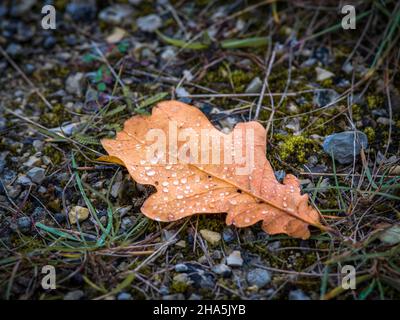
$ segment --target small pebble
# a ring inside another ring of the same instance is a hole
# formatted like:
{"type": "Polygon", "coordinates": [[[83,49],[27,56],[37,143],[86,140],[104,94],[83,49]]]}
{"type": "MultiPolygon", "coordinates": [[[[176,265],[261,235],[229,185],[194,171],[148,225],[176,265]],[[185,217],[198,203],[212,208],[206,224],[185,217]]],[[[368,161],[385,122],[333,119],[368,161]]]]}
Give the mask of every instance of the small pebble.
{"type": "Polygon", "coordinates": [[[175,266],[175,271],[178,272],[186,272],[190,269],[189,268],[186,264],[180,263],[176,265],[175,266]]]}
{"type": "Polygon", "coordinates": [[[18,219],[17,222],[18,229],[22,232],[28,232],[30,230],[32,223],[30,218],[28,217],[22,217],[18,219]]]}
{"type": "Polygon", "coordinates": [[[339,97],[339,95],[335,90],[331,89],[327,89],[325,90],[315,90],[314,94],[313,103],[319,107],[322,107],[332,103],[339,97]]]}
{"type": "Polygon", "coordinates": [[[185,240],[181,240],[179,241],[174,245],[181,248],[186,248],[186,242],[185,240]]]}
{"type": "Polygon", "coordinates": [[[27,174],[31,179],[34,183],[41,184],[45,178],[45,169],[37,167],[34,167],[28,171],[27,174]]]}
{"type": "Polygon", "coordinates": [[[311,300],[311,298],[304,293],[301,289],[296,289],[298,290],[293,290],[289,292],[289,300],[311,300]]]}
{"type": "Polygon", "coordinates": [[[231,276],[232,272],[231,268],[225,264],[218,264],[214,266],[213,265],[212,271],[217,274],[223,276],[221,277],[227,278],[231,276]]]}
{"type": "Polygon", "coordinates": [[[239,267],[243,265],[243,260],[241,256],[241,252],[237,250],[234,250],[227,258],[227,265],[230,266],[235,267],[239,267]]]}
{"type": "Polygon", "coordinates": [[[220,242],[221,238],[221,237],[220,233],[205,229],[201,229],[203,230],[200,230],[200,233],[205,240],[212,245],[216,245],[220,242]]]}
{"type": "Polygon", "coordinates": [[[43,47],[46,49],[50,49],[54,47],[56,43],[56,39],[54,37],[50,36],[49,36],[45,38],[43,42],[43,47]]]}
{"type": "Polygon", "coordinates": [[[343,131],[345,132],[335,133],[325,137],[323,144],[323,148],[325,152],[329,155],[333,154],[334,159],[343,164],[348,164],[353,162],[354,157],[359,154],[362,148],[366,149],[368,146],[368,139],[366,135],[362,132],[358,131],[357,132],[351,131],[343,131]]]}
{"type": "Polygon", "coordinates": [[[72,224],[76,224],[78,221],[81,222],[85,220],[89,217],[89,211],[87,208],[79,206],[75,206],[70,210],[68,215],[70,223],[72,224]]]}
{"type": "Polygon", "coordinates": [[[116,4],[103,9],[99,14],[99,19],[107,23],[113,24],[116,25],[130,25],[133,12],[133,8],[127,5],[120,4],[116,4]]]}
{"type": "Polygon", "coordinates": [[[316,67],[315,70],[317,74],[317,81],[323,81],[328,79],[334,76],[334,73],[331,72],[325,69],[318,67],[316,67]]]}
{"type": "Polygon", "coordinates": [[[83,298],[84,294],[85,293],[81,290],[76,290],[74,291],[69,292],[64,296],[64,300],[79,300],[83,298]]]}
{"type": "Polygon", "coordinates": [[[17,184],[18,182],[18,184],[23,186],[27,186],[31,184],[32,184],[32,182],[30,178],[25,175],[22,175],[21,177],[20,175],[16,181],[17,184]]]}
{"type": "Polygon", "coordinates": [[[132,227],[133,226],[133,222],[130,217],[124,217],[121,222],[121,228],[124,230],[126,230],[132,227]]]}
{"type": "Polygon", "coordinates": [[[118,294],[117,299],[118,300],[123,300],[121,301],[129,300],[133,300],[132,295],[130,293],[122,292],[118,294]]]}
{"type": "Polygon", "coordinates": [[[82,97],[83,95],[84,90],[85,78],[84,74],[80,72],[77,73],[69,75],[66,81],[65,88],[68,93],[75,95],[78,97],[82,97]]]}
{"type": "Polygon", "coordinates": [[[259,77],[255,77],[249,84],[245,90],[246,93],[259,93],[261,89],[263,84],[260,78],[259,77]]]}
{"type": "Polygon", "coordinates": [[[395,124],[395,121],[391,120],[391,119],[384,117],[377,117],[379,118],[375,121],[378,123],[386,126],[393,125],[395,124]]]}
{"type": "Polygon", "coordinates": [[[266,270],[260,268],[256,268],[248,272],[247,277],[247,282],[252,286],[257,286],[258,288],[262,288],[266,285],[271,281],[271,277],[270,273],[266,270]]]}
{"type": "Polygon", "coordinates": [[[235,240],[236,236],[234,231],[230,228],[224,228],[223,232],[222,233],[222,237],[224,241],[224,242],[229,243],[235,240]]]}
{"type": "Polygon", "coordinates": [[[14,43],[12,43],[7,46],[6,51],[11,57],[16,58],[20,57],[22,54],[23,53],[23,49],[21,45],[14,43]]]}
{"type": "Polygon", "coordinates": [[[138,18],[137,20],[137,24],[138,28],[142,31],[149,32],[153,32],[159,28],[160,28],[162,24],[162,20],[161,19],[158,15],[154,14],[151,14],[146,16],[138,18]]]}

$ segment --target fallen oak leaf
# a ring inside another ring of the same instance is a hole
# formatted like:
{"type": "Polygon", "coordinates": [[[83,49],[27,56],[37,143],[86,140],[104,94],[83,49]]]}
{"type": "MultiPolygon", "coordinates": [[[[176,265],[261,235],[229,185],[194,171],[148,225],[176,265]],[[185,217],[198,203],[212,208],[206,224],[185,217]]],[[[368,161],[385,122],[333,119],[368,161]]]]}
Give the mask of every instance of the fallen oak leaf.
{"type": "Polygon", "coordinates": [[[225,134],[214,128],[204,114],[195,107],[176,101],[166,101],[157,104],[152,110],[151,116],[135,116],[125,122],[123,131],[117,133],[116,139],[103,139],[101,143],[110,156],[109,160],[117,158],[119,163],[123,163],[136,182],[155,186],[157,191],[146,200],[141,209],[147,217],[160,221],[174,221],[184,217],[202,213],[227,213],[226,223],[241,227],[250,226],[262,220],[262,228],[269,234],[285,233],[291,236],[305,239],[311,236],[307,226],[312,225],[324,230],[330,230],[320,223],[319,214],[314,208],[308,205],[308,195],[301,195],[298,179],[288,173],[282,184],[277,181],[271,166],[266,158],[266,132],[263,126],[257,122],[238,123],[230,134],[225,134]],[[249,162],[214,163],[200,162],[193,155],[216,152],[220,159],[226,154],[226,148],[230,149],[236,161],[238,154],[242,155],[249,151],[252,158],[250,171],[246,173],[249,162]],[[158,137],[166,146],[166,152],[155,153],[153,157],[149,157],[149,150],[154,151],[154,135],[152,141],[148,135],[153,130],[166,134],[163,141],[162,134],[158,137]],[[207,131],[207,138],[196,144],[183,140],[173,145],[172,141],[182,134],[186,136],[189,131],[196,137],[201,137],[207,131]],[[226,147],[217,149],[209,141],[232,141],[226,147]],[[176,155],[183,149],[188,155],[185,161],[176,155]],[[171,122],[176,124],[176,132],[171,131],[171,122]]]}

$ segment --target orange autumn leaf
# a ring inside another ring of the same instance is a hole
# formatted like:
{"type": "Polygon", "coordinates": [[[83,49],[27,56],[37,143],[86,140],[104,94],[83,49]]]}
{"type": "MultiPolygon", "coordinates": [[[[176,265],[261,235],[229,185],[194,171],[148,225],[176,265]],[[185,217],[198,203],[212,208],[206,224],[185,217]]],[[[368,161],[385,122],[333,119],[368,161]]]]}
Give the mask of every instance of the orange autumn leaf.
{"type": "Polygon", "coordinates": [[[176,101],[166,101],[157,104],[152,110],[151,116],[137,115],[125,122],[123,131],[119,132],[115,139],[103,139],[101,143],[110,156],[108,160],[116,159],[126,167],[130,174],[138,183],[153,185],[158,190],[146,200],[141,209],[146,216],[157,221],[173,221],[196,214],[215,213],[227,213],[226,223],[238,227],[246,227],[262,221],[262,228],[269,234],[285,233],[293,237],[307,239],[310,235],[309,224],[326,230],[327,228],[321,225],[318,212],[308,204],[308,195],[301,195],[299,181],[295,176],[288,174],[282,183],[277,182],[272,168],[266,157],[266,131],[262,125],[255,121],[237,124],[231,133],[225,134],[215,128],[201,111],[195,107],[176,101]],[[233,161],[228,161],[227,154],[232,154],[233,161]],[[163,151],[159,148],[163,142],[166,146],[163,151]],[[189,139],[194,137],[200,139],[196,142],[189,139]],[[239,158],[247,161],[234,161],[239,158]],[[156,139],[158,144],[154,148],[156,139]]]}

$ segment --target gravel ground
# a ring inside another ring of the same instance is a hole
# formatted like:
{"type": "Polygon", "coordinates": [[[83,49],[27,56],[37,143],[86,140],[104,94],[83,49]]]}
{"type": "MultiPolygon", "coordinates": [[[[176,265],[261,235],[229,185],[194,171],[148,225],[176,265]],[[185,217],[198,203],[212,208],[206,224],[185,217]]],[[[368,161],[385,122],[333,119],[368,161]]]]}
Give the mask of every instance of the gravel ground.
{"type": "Polygon", "coordinates": [[[57,13],[55,30],[41,28],[41,1],[1,1],[0,7],[0,295],[5,299],[191,299],[399,299],[400,202],[399,185],[400,80],[399,75],[399,5],[394,1],[366,1],[357,6],[359,13],[371,11],[358,22],[357,30],[329,29],[341,19],[336,1],[309,1],[269,3],[256,1],[236,1],[229,4],[216,1],[45,1],[54,5],[57,13]],[[99,139],[114,136],[125,120],[135,114],[148,114],[156,101],[176,99],[199,107],[217,128],[228,133],[236,123],[256,119],[268,129],[267,155],[279,181],[289,172],[299,177],[303,192],[309,193],[313,204],[320,210],[326,223],[337,231],[332,234],[313,229],[309,240],[300,240],[281,235],[268,235],[257,225],[241,229],[225,226],[224,215],[200,215],[172,223],[161,223],[150,220],[140,213],[141,205],[154,189],[135,183],[124,168],[95,160],[105,153],[99,139]],[[340,287],[344,265],[355,266],[357,289],[345,291],[340,287]],[[41,270],[46,265],[55,266],[57,288],[43,288],[41,270]]]}

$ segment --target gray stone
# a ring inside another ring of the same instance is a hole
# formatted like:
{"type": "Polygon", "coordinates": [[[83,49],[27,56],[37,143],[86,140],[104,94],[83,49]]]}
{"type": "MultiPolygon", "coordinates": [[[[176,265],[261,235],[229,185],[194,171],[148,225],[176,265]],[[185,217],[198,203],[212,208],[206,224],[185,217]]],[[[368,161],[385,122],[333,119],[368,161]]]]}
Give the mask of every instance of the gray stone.
{"type": "Polygon", "coordinates": [[[186,248],[186,242],[185,240],[181,240],[177,242],[176,242],[175,246],[182,248],[186,248]]]}
{"type": "Polygon", "coordinates": [[[144,16],[137,19],[137,24],[138,28],[142,31],[149,32],[153,32],[159,28],[160,28],[162,24],[162,20],[161,19],[158,15],[154,14],[149,14],[151,15],[144,16]]]}
{"type": "Polygon", "coordinates": [[[342,72],[343,70],[346,74],[350,74],[353,70],[353,67],[351,63],[349,62],[345,63],[342,67],[342,72]]]}
{"type": "Polygon", "coordinates": [[[133,10],[129,5],[117,4],[108,7],[102,10],[99,15],[99,19],[105,22],[116,25],[126,25],[130,24],[132,20],[130,19],[132,18],[133,10]]]}
{"type": "Polygon", "coordinates": [[[129,212],[133,207],[132,205],[128,205],[128,206],[121,207],[116,209],[116,211],[120,216],[121,218],[128,214],[129,212]]]}
{"type": "Polygon", "coordinates": [[[293,290],[289,292],[289,300],[311,300],[311,298],[304,293],[301,289],[296,289],[298,290],[293,290]]]}
{"type": "Polygon", "coordinates": [[[266,270],[260,268],[256,268],[248,272],[247,277],[247,282],[248,282],[250,286],[257,286],[258,288],[262,288],[266,285],[271,281],[271,277],[270,273],[266,270]]]}
{"type": "Polygon", "coordinates": [[[281,182],[282,182],[286,175],[286,172],[283,170],[277,170],[275,171],[274,172],[275,176],[278,181],[281,182]]]}
{"type": "Polygon", "coordinates": [[[41,159],[35,156],[31,156],[27,161],[22,164],[27,167],[31,167],[36,166],[41,164],[41,159]]]}
{"type": "Polygon", "coordinates": [[[304,61],[301,65],[301,68],[308,68],[314,65],[318,62],[317,59],[313,58],[308,58],[308,59],[304,61]]]}
{"type": "Polygon", "coordinates": [[[193,284],[193,282],[190,278],[188,274],[184,273],[179,273],[173,277],[173,283],[178,284],[184,284],[188,286],[193,284]]]}
{"type": "Polygon", "coordinates": [[[334,76],[334,73],[331,72],[325,69],[318,67],[315,68],[315,69],[317,76],[317,81],[323,81],[328,79],[334,76]]]}
{"type": "Polygon", "coordinates": [[[78,132],[82,125],[81,123],[68,123],[70,124],[65,124],[60,127],[58,127],[50,129],[50,131],[61,134],[67,136],[69,136],[73,134],[74,133],[78,132]]]}
{"type": "Polygon", "coordinates": [[[395,121],[390,119],[386,117],[377,117],[379,118],[375,121],[378,123],[386,126],[393,125],[395,124],[395,121]]]}
{"type": "Polygon", "coordinates": [[[307,160],[309,166],[311,167],[315,166],[318,162],[318,160],[317,156],[313,155],[311,155],[307,160]]]}
{"type": "Polygon", "coordinates": [[[241,252],[237,250],[234,250],[227,258],[227,264],[228,266],[239,267],[243,265],[243,260],[241,256],[241,252]]]}
{"type": "Polygon", "coordinates": [[[217,274],[223,276],[221,277],[227,278],[231,276],[232,272],[231,268],[225,264],[218,264],[214,266],[213,265],[212,272],[213,272],[217,274]]]}
{"type": "Polygon", "coordinates": [[[180,87],[176,89],[175,92],[178,97],[187,97],[189,94],[189,92],[185,89],[186,88],[180,87]]]}
{"type": "Polygon", "coordinates": [[[43,220],[43,219],[46,215],[46,210],[44,208],[40,207],[36,207],[33,211],[31,217],[34,221],[39,221],[43,220]]]}
{"type": "Polygon", "coordinates": [[[208,262],[208,258],[204,255],[203,255],[197,259],[197,263],[198,262],[203,265],[203,264],[207,264],[208,262]]]}
{"type": "Polygon", "coordinates": [[[162,237],[164,241],[174,241],[172,240],[176,239],[176,234],[175,236],[176,232],[174,230],[170,231],[171,230],[163,230],[162,233],[162,237]]]}
{"type": "Polygon", "coordinates": [[[124,217],[121,222],[121,228],[124,230],[126,230],[132,227],[133,225],[133,223],[130,217],[124,217]]]}
{"type": "Polygon", "coordinates": [[[351,84],[349,80],[342,78],[341,78],[336,81],[335,82],[336,86],[341,88],[345,88],[350,87],[351,84]]]}
{"type": "Polygon", "coordinates": [[[34,140],[32,144],[35,149],[37,152],[42,151],[44,146],[44,142],[40,140],[34,140]]]}
{"type": "Polygon", "coordinates": [[[175,266],[175,271],[178,272],[186,272],[190,269],[189,268],[186,264],[180,263],[176,265],[175,266]]]}
{"type": "Polygon", "coordinates": [[[53,36],[49,36],[45,38],[43,42],[43,47],[46,49],[50,49],[54,47],[56,43],[57,43],[56,38],[52,37],[53,36]]]}
{"type": "Polygon", "coordinates": [[[94,0],[75,0],[70,3],[69,2],[66,8],[66,11],[69,15],[74,21],[89,21],[94,19],[96,15],[97,10],[96,1],[94,0]]]}
{"type": "Polygon", "coordinates": [[[260,78],[258,77],[256,77],[252,79],[245,90],[246,93],[259,93],[261,89],[263,84],[260,78]]]}
{"type": "Polygon", "coordinates": [[[11,43],[7,46],[6,51],[11,57],[16,58],[21,56],[23,52],[23,50],[22,46],[16,43],[11,43]]]}
{"type": "Polygon", "coordinates": [[[19,176],[16,182],[20,185],[24,186],[28,186],[28,185],[32,184],[32,182],[30,178],[25,175],[21,175],[23,176],[19,176]]]}
{"type": "Polygon", "coordinates": [[[329,64],[333,61],[333,57],[331,56],[330,51],[328,48],[324,47],[319,47],[314,50],[312,57],[319,61],[320,62],[324,65],[328,65],[329,64]]]}
{"type": "Polygon", "coordinates": [[[27,172],[28,177],[31,178],[31,179],[34,183],[41,184],[45,178],[45,169],[37,167],[34,167],[27,172]]]}
{"type": "Polygon", "coordinates": [[[21,191],[21,186],[19,185],[15,185],[17,186],[11,186],[7,187],[7,191],[9,196],[13,199],[17,198],[20,195],[21,191]]]}
{"type": "Polygon", "coordinates": [[[161,54],[161,59],[165,61],[171,61],[175,59],[177,55],[177,52],[175,48],[170,46],[169,46],[165,48],[161,54]]]}
{"type": "Polygon", "coordinates": [[[22,232],[28,232],[30,230],[32,223],[30,218],[28,217],[22,217],[18,219],[17,222],[18,229],[22,232]]]}
{"type": "Polygon", "coordinates": [[[159,290],[160,294],[164,296],[169,294],[169,290],[168,287],[167,287],[163,285],[162,285],[160,289],[159,290]]]}
{"type": "Polygon", "coordinates": [[[86,90],[85,99],[86,103],[93,102],[95,102],[98,98],[99,95],[97,91],[90,87],[86,90]]]}
{"type": "MultiPolygon", "coordinates": [[[[228,116],[220,117],[216,116],[216,117],[213,116],[212,118],[216,120],[218,120],[218,122],[221,127],[223,132],[225,133],[229,133],[234,127],[237,123],[241,121],[240,117],[236,116],[232,115],[234,116],[228,116]]],[[[221,115],[221,113],[218,114],[221,115]]]]}
{"type": "Polygon", "coordinates": [[[76,290],[74,291],[69,292],[64,296],[64,300],[79,300],[83,298],[84,294],[85,293],[81,290],[76,290]]]}
{"type": "Polygon", "coordinates": [[[222,258],[222,254],[220,250],[214,250],[211,255],[211,258],[215,260],[220,260],[222,258]]]}
{"type": "Polygon", "coordinates": [[[117,198],[120,193],[122,192],[123,187],[123,183],[122,181],[118,181],[114,183],[111,189],[111,190],[110,194],[111,192],[112,197],[117,198]]]}
{"type": "Polygon", "coordinates": [[[117,300],[123,300],[121,301],[129,300],[133,300],[132,295],[130,293],[122,292],[117,295],[117,300]]]}
{"type": "Polygon", "coordinates": [[[68,93],[76,95],[78,97],[82,97],[85,88],[84,87],[84,82],[85,78],[83,73],[79,72],[74,74],[69,75],[66,81],[66,90],[68,93]]]}
{"type": "Polygon", "coordinates": [[[295,114],[299,113],[299,109],[297,105],[292,102],[291,102],[287,105],[287,109],[291,114],[295,114]]]}
{"type": "Polygon", "coordinates": [[[322,107],[334,102],[339,96],[339,95],[335,90],[331,89],[327,89],[323,90],[317,90],[314,92],[314,96],[313,100],[314,104],[318,106],[318,107],[322,107]]]}
{"type": "Polygon", "coordinates": [[[298,133],[300,130],[300,119],[296,117],[297,118],[293,118],[288,121],[286,125],[285,123],[285,128],[294,132],[294,133],[298,133]]]}
{"type": "Polygon", "coordinates": [[[201,235],[209,244],[213,245],[217,245],[220,242],[221,238],[221,237],[220,233],[216,232],[207,229],[203,229],[199,231],[201,235]]]}
{"type": "Polygon", "coordinates": [[[38,188],[38,192],[43,195],[44,194],[47,192],[47,188],[43,187],[45,186],[41,186],[38,188]]]}
{"type": "Polygon", "coordinates": [[[234,231],[230,228],[224,228],[223,232],[222,233],[223,240],[227,243],[229,243],[235,240],[236,236],[234,231]]]}
{"type": "Polygon", "coordinates": [[[328,136],[324,139],[323,146],[324,151],[329,155],[333,154],[334,159],[338,161],[339,163],[344,164],[352,163],[354,157],[360,153],[361,148],[367,148],[368,144],[368,140],[366,135],[362,132],[348,131],[344,131],[346,132],[336,133],[328,136]]]}

